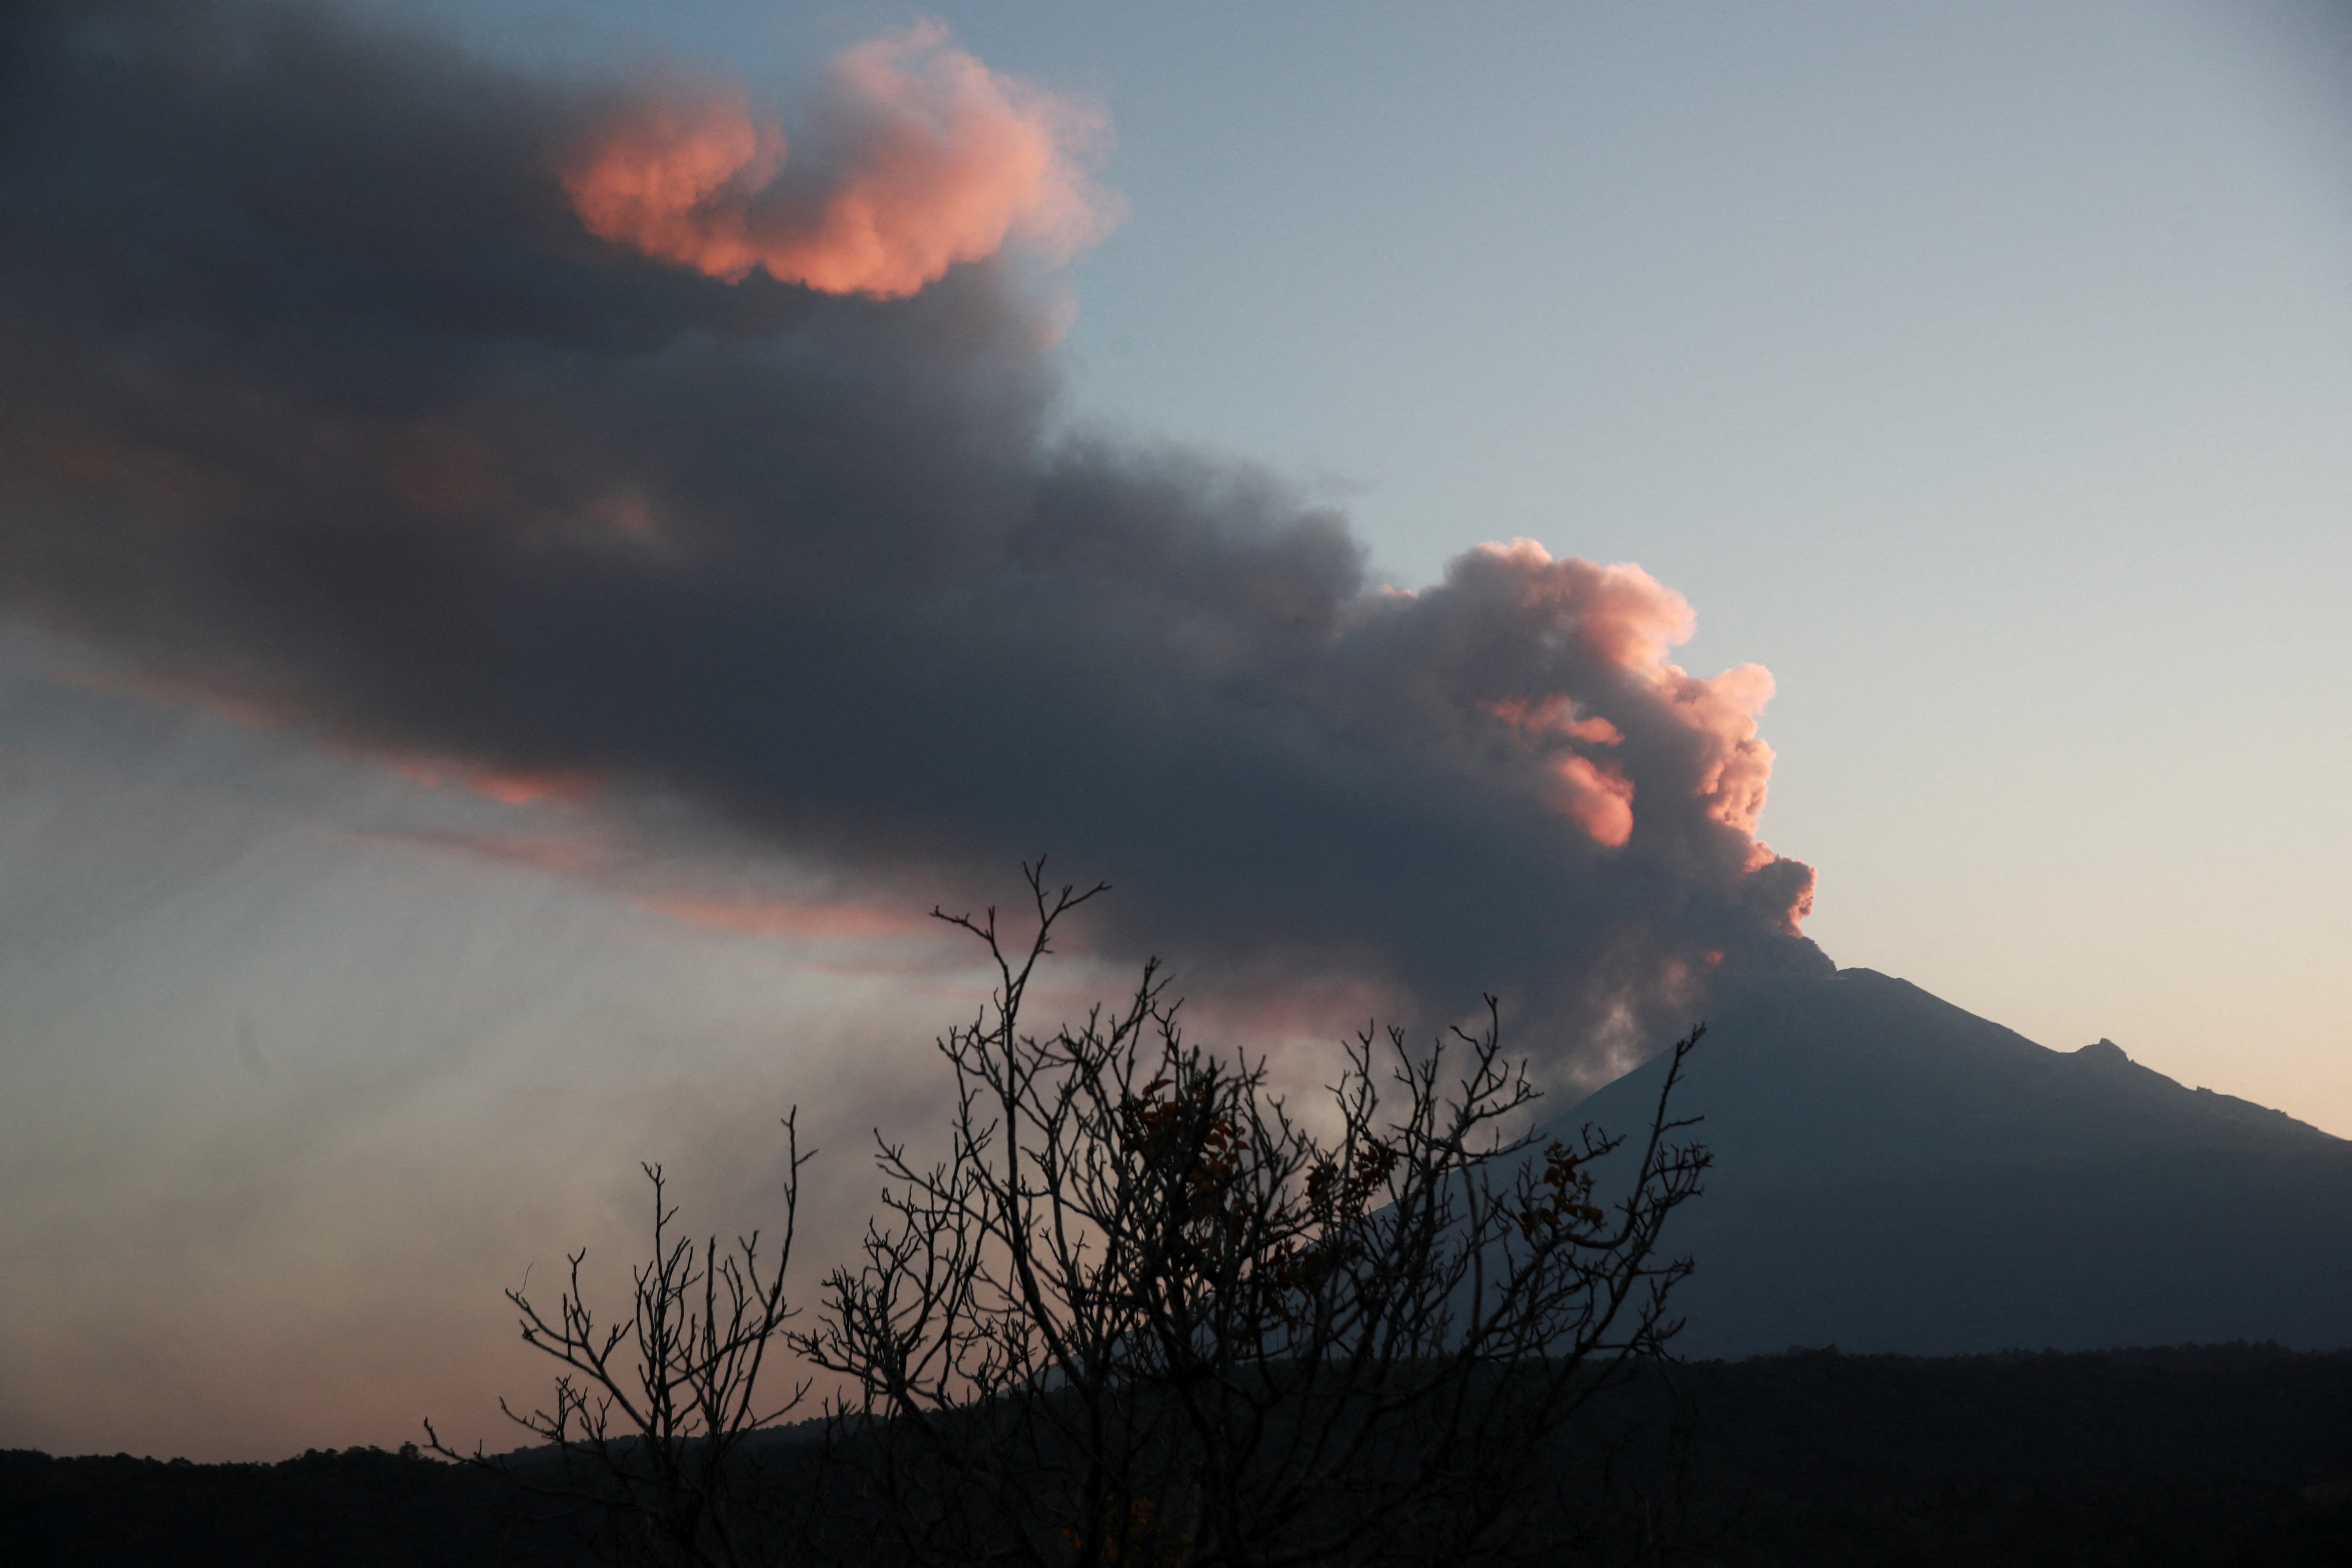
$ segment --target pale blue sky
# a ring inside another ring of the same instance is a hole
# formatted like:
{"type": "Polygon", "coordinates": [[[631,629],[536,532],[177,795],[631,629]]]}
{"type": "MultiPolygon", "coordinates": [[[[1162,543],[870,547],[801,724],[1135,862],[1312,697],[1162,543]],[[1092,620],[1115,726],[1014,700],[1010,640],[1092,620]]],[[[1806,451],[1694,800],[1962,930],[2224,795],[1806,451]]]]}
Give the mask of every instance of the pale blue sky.
{"type": "MultiPolygon", "coordinates": [[[[1763,835],[1822,876],[1811,932],[1839,963],[1885,969],[2062,1049],[2107,1035],[2148,1065],[2352,1135],[2352,72],[2321,9],[2211,4],[1234,5],[625,4],[388,0],[503,55],[573,68],[667,53],[785,103],[843,46],[928,14],[992,68],[1097,100],[1118,134],[1099,176],[1129,204],[1125,226],[1070,269],[1069,420],[1244,457],[1344,507],[1391,580],[1415,586],[1475,542],[1531,535],[1557,553],[1638,562],[1696,607],[1693,669],[1760,661],[1780,682],[1763,731],[1780,756],[1763,835]]],[[[773,1163],[732,1157],[791,1097],[833,1100],[841,1212],[867,1196],[854,1149],[938,1024],[967,1007],[955,976],[677,925],[543,874],[429,847],[497,810],[222,721],[54,679],[77,652],[18,639],[0,650],[8,769],[0,798],[0,968],[17,999],[0,1090],[0,1165],[19,1194],[0,1299],[30,1350],[0,1360],[0,1444],[248,1455],[408,1436],[426,1408],[469,1430],[493,1390],[540,1385],[509,1348],[496,1292],[527,1261],[621,1224],[637,1156],[681,1160],[723,1216],[747,1211],[773,1163]],[[252,1392],[259,1357],[322,1391],[302,1412],[252,1392]],[[307,1279],[310,1297],[239,1306],[253,1279],[307,1279]],[[184,1342],[191,1300],[247,1327],[184,1342]],[[351,1365],[354,1335],[385,1346],[382,1368],[351,1365]]]]}

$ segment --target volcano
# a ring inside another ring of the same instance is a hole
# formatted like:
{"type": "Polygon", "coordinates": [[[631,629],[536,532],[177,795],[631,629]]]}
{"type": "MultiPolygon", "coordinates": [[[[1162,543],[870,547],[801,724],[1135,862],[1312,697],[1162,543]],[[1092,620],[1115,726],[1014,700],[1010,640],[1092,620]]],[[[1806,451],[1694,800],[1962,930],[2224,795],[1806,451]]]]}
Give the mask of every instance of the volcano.
{"type": "MultiPolygon", "coordinates": [[[[2163,1077],[2105,1039],[2070,1052],[2049,1049],[1893,976],[1848,968],[1726,1005],[1689,1059],[1675,1112],[1705,1117],[1694,1132],[1716,1152],[1705,1194],[1672,1216],[1665,1246],[1696,1263],[1673,1301],[1688,1324],[1675,1349],[1690,1356],[1734,1356],[1804,1347],[1931,1354],[2259,1340],[2307,1349],[2352,1346],[2352,1144],[2275,1110],[2163,1077]]],[[[1661,1059],[1601,1089],[1553,1125],[1563,1133],[1588,1121],[1619,1132],[1647,1126],[1665,1067],[1661,1059]]]]}

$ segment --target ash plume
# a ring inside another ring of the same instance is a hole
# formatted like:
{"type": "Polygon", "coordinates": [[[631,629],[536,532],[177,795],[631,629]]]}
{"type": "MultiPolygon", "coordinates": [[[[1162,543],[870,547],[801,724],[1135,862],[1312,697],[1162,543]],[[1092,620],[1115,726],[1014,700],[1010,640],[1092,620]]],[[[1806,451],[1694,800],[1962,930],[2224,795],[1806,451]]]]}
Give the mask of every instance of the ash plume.
{"type": "Polygon", "coordinates": [[[1528,541],[1471,549],[1418,594],[1377,589],[1344,520],[1253,472],[1188,453],[1068,435],[1058,423],[1050,309],[1023,286],[1007,247],[1060,256],[1101,233],[1116,209],[1083,175],[1095,120],[962,56],[936,30],[889,36],[844,58],[803,127],[779,127],[718,89],[537,79],[302,5],[33,4],[0,25],[0,606],[115,649],[167,680],[347,744],[587,793],[612,810],[659,792],[845,879],[946,900],[1000,888],[1026,854],[1119,884],[1097,932],[1110,952],[1168,951],[1190,984],[1265,996],[1344,980],[1423,1022],[1460,1016],[1494,990],[1559,1071],[1575,1078],[1680,1030],[1727,983],[1827,964],[1799,931],[1813,876],[1756,838],[1772,756],[1756,731],[1770,678],[1752,666],[1701,679],[1670,662],[1691,610],[1639,568],[1556,558],[1528,541]]]}

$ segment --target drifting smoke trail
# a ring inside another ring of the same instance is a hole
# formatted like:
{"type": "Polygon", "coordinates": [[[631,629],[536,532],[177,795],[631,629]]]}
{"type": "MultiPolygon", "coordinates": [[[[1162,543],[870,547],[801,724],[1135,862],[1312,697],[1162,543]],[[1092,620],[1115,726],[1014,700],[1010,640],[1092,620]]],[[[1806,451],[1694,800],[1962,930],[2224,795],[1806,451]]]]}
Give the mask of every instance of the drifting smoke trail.
{"type": "Polygon", "coordinates": [[[1753,666],[1701,679],[1670,662],[1691,609],[1638,568],[1556,558],[1528,542],[1470,550],[1419,594],[1377,591],[1343,520],[1227,464],[1055,434],[1055,377],[1037,306],[992,258],[1007,244],[1081,244],[1110,208],[1073,174],[1077,121],[919,28],[846,56],[793,149],[727,95],[614,101],[287,6],[79,5],[19,10],[0,29],[0,604],[141,659],[152,677],[365,749],[530,794],[557,787],[624,822],[643,794],[686,798],[850,888],[861,907],[983,894],[1038,848],[1121,884],[1095,931],[1114,952],[1167,952],[1192,984],[1267,998],[1379,994],[1418,1023],[1444,1019],[1497,991],[1561,1074],[1588,1075],[1675,1032],[1727,985],[1826,963],[1800,934],[1812,874],[1757,839],[1772,758],[1756,728],[1771,681],[1753,666]]]}

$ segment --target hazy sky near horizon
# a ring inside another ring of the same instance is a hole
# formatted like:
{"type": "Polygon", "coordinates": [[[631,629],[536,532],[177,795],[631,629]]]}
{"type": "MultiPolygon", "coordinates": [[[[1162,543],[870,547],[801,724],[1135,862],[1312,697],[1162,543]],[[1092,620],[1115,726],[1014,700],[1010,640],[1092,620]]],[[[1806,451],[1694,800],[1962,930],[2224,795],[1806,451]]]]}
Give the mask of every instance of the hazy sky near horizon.
{"type": "MultiPolygon", "coordinates": [[[[1061,338],[1026,370],[1055,433],[1264,471],[1272,508],[1342,512],[1377,581],[1424,595],[1475,544],[1528,538],[1556,557],[1637,563],[1696,614],[1675,662],[1701,678],[1751,663],[1769,669],[1770,801],[1754,832],[1820,877],[1804,931],[1835,963],[1885,970],[2059,1049],[2108,1036],[2149,1067],[2352,1134],[2352,29],[2321,5],[925,6],[389,0],[374,7],[513,68],[563,79],[731,80],[788,124],[844,52],[928,16],[987,68],[1099,114],[1087,164],[1104,231],[1012,285],[1061,338]]],[[[5,1221],[0,1445],[238,1457],[409,1437],[418,1415],[491,1436],[489,1396],[545,1383],[511,1348],[498,1289],[579,1240],[625,1249],[638,1157],[673,1161],[709,1225],[756,1215],[778,1171],[772,1117],[802,1100],[827,1152],[811,1222],[821,1236],[861,1210],[863,1128],[924,1116],[929,1032],[974,1005],[974,973],[923,931],[922,854],[821,865],[652,787],[618,807],[546,778],[396,758],[346,731],[160,679],[146,647],[33,613],[0,637],[0,1163],[22,1203],[5,1221]]],[[[1285,998],[1203,933],[1201,963],[1243,996],[1205,1019],[1328,1040],[1374,1004],[1456,983],[1458,963],[1364,983],[1322,947],[1308,994],[1285,998]]],[[[1657,963],[1680,963],[1744,918],[1729,898],[1657,963]]],[[[1562,805],[1607,845],[1612,785],[1562,805]]],[[[1078,959],[1071,995],[1109,970],[1078,959]]],[[[1180,934],[1210,922],[1171,900],[1180,934]]]]}

